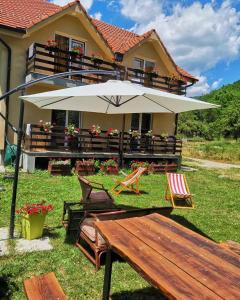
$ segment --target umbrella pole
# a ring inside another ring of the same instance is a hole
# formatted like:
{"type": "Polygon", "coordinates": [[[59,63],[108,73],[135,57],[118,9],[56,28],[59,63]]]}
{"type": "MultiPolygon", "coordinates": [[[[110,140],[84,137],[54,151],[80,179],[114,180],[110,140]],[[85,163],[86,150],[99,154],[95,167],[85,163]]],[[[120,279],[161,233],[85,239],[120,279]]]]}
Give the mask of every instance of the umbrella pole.
{"type": "Polygon", "coordinates": [[[23,129],[24,109],[24,102],[21,98],[20,103],[19,123],[18,129],[17,140],[17,148],[15,164],[15,168],[13,185],[12,192],[11,214],[10,219],[10,228],[9,235],[12,240],[14,237],[14,229],[16,202],[17,192],[18,180],[19,170],[21,151],[21,145],[23,134],[23,129]]]}
{"type": "Polygon", "coordinates": [[[123,167],[123,148],[124,136],[125,126],[126,116],[127,115],[123,114],[122,127],[121,137],[120,142],[120,167],[123,167]]]}

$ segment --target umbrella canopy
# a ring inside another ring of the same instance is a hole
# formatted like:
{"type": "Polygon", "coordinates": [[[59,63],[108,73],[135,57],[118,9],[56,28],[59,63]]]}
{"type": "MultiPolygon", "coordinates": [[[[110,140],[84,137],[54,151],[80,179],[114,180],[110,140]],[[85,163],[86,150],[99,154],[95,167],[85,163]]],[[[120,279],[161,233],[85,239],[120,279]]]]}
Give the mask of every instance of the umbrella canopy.
{"type": "Polygon", "coordinates": [[[173,94],[150,88],[147,88],[139,84],[134,84],[128,81],[110,80],[105,83],[81,86],[36,94],[23,96],[21,98],[43,109],[69,110],[74,111],[83,111],[100,113],[113,114],[142,113],[179,113],[193,110],[213,108],[218,107],[217,105],[173,94]]]}

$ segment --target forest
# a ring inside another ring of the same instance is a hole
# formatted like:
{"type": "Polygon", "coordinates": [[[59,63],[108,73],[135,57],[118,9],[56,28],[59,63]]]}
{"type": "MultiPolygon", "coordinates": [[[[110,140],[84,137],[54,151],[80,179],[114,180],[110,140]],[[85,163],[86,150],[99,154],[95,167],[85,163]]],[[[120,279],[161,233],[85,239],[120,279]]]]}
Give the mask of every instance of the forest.
{"type": "Polygon", "coordinates": [[[217,109],[211,109],[204,111],[200,111],[188,112],[180,114],[179,118],[178,127],[178,134],[189,138],[194,137],[199,137],[203,138],[207,140],[211,140],[221,138],[232,138],[236,139],[240,138],[240,80],[232,84],[226,85],[217,90],[203,96],[196,98],[204,101],[209,102],[221,105],[221,107],[217,109]]]}

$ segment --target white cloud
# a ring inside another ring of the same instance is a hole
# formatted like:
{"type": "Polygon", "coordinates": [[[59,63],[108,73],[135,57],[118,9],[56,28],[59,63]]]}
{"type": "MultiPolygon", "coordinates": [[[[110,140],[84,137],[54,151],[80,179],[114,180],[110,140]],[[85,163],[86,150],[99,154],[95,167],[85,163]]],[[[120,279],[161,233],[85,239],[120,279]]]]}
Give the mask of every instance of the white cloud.
{"type": "MultiPolygon", "coordinates": [[[[84,8],[87,10],[92,6],[93,2],[93,0],[82,0],[80,1],[84,8]]],[[[52,2],[55,4],[62,6],[63,6],[69,3],[73,2],[73,0],[53,0],[52,2]]]]}
{"type": "Polygon", "coordinates": [[[101,20],[102,16],[102,13],[101,12],[97,12],[95,13],[91,16],[95,19],[101,20]]]}
{"type": "Polygon", "coordinates": [[[200,96],[208,93],[215,89],[219,88],[220,84],[221,83],[223,79],[221,78],[215,81],[210,85],[207,80],[207,77],[203,76],[200,76],[198,82],[187,90],[187,96],[192,97],[196,96],[200,96]]]}
{"type": "MultiPolygon", "coordinates": [[[[228,0],[223,1],[221,5],[217,6],[214,0],[204,5],[199,2],[195,2],[188,6],[180,4],[173,5],[171,10],[166,13],[166,0],[120,0],[121,4],[121,13],[125,16],[130,18],[137,23],[134,28],[138,33],[142,33],[150,29],[155,28],[164,42],[167,48],[173,57],[176,63],[195,75],[200,77],[200,81],[198,85],[195,89],[203,92],[212,87],[208,85],[206,78],[203,81],[202,73],[216,66],[220,62],[229,62],[240,56],[240,13],[232,6],[232,2],[228,0]]],[[[220,86],[216,82],[213,86],[220,86]]]]}

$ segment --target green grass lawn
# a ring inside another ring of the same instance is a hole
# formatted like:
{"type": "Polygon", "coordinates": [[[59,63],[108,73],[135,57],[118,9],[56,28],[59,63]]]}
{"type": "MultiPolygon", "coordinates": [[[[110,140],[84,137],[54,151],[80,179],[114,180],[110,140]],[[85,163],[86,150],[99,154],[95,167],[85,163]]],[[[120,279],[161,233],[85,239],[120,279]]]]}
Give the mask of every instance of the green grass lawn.
{"type": "Polygon", "coordinates": [[[240,163],[240,140],[235,140],[219,139],[221,140],[207,141],[188,141],[183,143],[183,155],[189,157],[201,158],[225,162],[240,163]]]}
{"type": "MultiPolygon", "coordinates": [[[[94,267],[76,247],[66,238],[64,229],[61,225],[62,204],[64,200],[74,201],[80,199],[80,189],[76,176],[66,177],[53,177],[44,171],[39,171],[34,174],[20,174],[17,208],[27,202],[38,202],[43,200],[54,205],[54,209],[47,217],[47,223],[51,240],[54,250],[24,254],[16,254],[12,248],[11,253],[8,257],[0,257],[0,298],[5,299],[25,299],[22,282],[27,277],[53,271],[56,275],[67,296],[72,300],[101,299],[104,270],[103,266],[97,274],[94,267]],[[5,288],[2,281],[4,276],[8,277],[11,295],[4,298],[1,293],[5,288]]],[[[234,240],[240,242],[240,207],[239,170],[221,171],[201,170],[187,173],[187,177],[191,191],[195,196],[196,210],[178,209],[173,211],[173,218],[184,225],[217,241],[234,240]]],[[[112,289],[112,299],[159,299],[159,297],[139,275],[125,263],[116,261],[113,266],[112,289]]],[[[140,196],[132,194],[122,194],[115,198],[118,204],[124,204],[136,207],[166,206],[169,204],[163,201],[166,180],[164,175],[149,175],[142,177],[141,186],[145,193],[140,196]]],[[[7,192],[1,193],[0,206],[0,227],[8,226],[9,222],[11,194],[11,182],[4,181],[7,192]]],[[[110,176],[96,175],[91,178],[103,184],[109,189],[114,185],[110,176]]],[[[15,222],[19,223],[19,216],[15,222]]],[[[11,241],[12,246],[15,242],[11,241]]]]}

